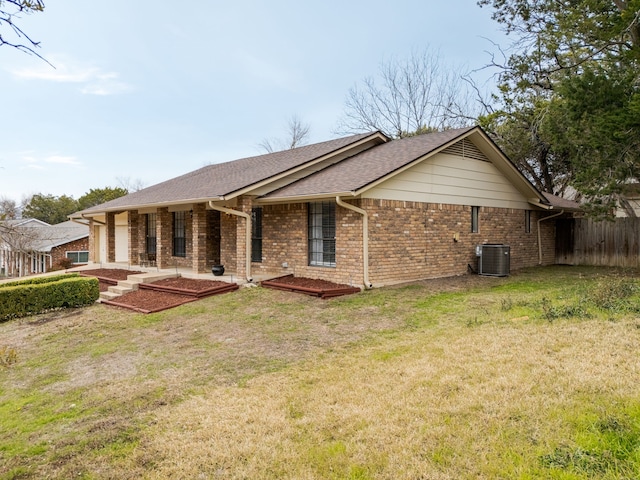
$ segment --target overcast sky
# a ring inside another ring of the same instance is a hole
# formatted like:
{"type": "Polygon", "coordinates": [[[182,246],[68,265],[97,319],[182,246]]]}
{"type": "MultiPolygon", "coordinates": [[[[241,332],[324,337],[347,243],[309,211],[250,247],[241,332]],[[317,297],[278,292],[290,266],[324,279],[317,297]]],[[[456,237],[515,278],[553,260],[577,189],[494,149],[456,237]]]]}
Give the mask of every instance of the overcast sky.
{"type": "Polygon", "coordinates": [[[311,126],[309,142],[333,139],[348,90],[367,76],[375,75],[381,62],[393,58],[407,58],[412,50],[437,49],[445,61],[473,70],[489,62],[490,39],[502,43],[503,37],[486,8],[480,9],[474,0],[425,1],[327,0],[307,4],[288,0],[179,3],[155,0],[97,2],[82,0],[47,1],[45,11],[22,19],[20,26],[42,45],[37,51],[56,67],[6,46],[0,47],[0,83],[2,98],[0,121],[0,195],[20,201],[24,195],[39,193],[80,197],[90,189],[118,185],[118,178],[139,179],[148,186],[206,165],[264,153],[258,145],[265,138],[286,137],[286,120],[295,114],[311,126]]]}

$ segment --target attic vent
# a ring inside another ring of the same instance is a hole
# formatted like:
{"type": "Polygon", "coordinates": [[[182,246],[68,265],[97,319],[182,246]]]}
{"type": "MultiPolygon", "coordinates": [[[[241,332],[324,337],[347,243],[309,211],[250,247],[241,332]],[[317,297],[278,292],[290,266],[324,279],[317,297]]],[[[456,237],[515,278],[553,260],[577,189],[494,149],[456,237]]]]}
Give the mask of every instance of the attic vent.
{"type": "Polygon", "coordinates": [[[465,138],[451,146],[442,151],[442,153],[464,157],[487,162],[489,161],[487,157],[470,141],[465,138]]]}

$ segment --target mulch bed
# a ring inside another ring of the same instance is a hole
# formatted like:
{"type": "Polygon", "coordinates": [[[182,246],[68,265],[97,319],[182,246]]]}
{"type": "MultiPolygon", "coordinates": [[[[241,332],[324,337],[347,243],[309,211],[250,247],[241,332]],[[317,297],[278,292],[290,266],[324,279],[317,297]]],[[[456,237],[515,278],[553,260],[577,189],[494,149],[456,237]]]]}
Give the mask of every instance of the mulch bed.
{"type": "Polygon", "coordinates": [[[144,273],[146,272],[130,270],[113,268],[112,269],[104,268],[100,269],[84,270],[76,272],[82,276],[91,276],[96,277],[102,282],[110,283],[116,285],[118,281],[123,280],[127,280],[128,276],[131,275],[144,273]]]}
{"type": "Polygon", "coordinates": [[[127,280],[129,275],[144,273],[145,272],[114,268],[101,268],[99,269],[83,270],[75,272],[82,276],[89,276],[98,278],[99,282],[99,291],[101,292],[108,291],[109,286],[117,285],[119,280],[127,280]]]}
{"type": "Polygon", "coordinates": [[[172,308],[197,300],[198,298],[179,294],[149,290],[137,290],[118,297],[113,300],[102,300],[101,303],[108,305],[124,308],[146,314],[153,313],[172,308]]]}
{"type": "Polygon", "coordinates": [[[105,304],[125,308],[142,313],[155,313],[209,296],[233,291],[239,289],[238,285],[219,281],[192,279],[181,277],[159,280],[152,283],[142,283],[138,285],[139,290],[122,295],[112,300],[101,300],[105,304]]]}
{"type": "Polygon", "coordinates": [[[359,288],[350,286],[345,284],[339,284],[324,280],[305,278],[307,277],[296,277],[292,275],[280,277],[274,279],[262,281],[260,285],[270,288],[300,293],[318,297],[325,299],[348,294],[358,293],[361,291],[359,288]]]}
{"type": "Polygon", "coordinates": [[[184,295],[192,297],[201,298],[219,293],[224,293],[230,291],[236,290],[240,287],[238,285],[220,281],[191,279],[182,277],[170,278],[161,280],[151,283],[143,283],[139,285],[139,289],[173,293],[184,295]]]}

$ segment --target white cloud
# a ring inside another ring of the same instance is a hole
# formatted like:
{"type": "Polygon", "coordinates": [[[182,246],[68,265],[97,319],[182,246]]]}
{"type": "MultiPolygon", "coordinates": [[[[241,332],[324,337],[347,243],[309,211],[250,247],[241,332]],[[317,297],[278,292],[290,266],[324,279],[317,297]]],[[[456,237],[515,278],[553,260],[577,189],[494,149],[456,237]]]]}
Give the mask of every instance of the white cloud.
{"type": "Polygon", "coordinates": [[[77,157],[66,156],[52,155],[44,159],[44,162],[49,163],[61,164],[70,165],[81,165],[81,163],[75,158],[77,157]]]}
{"type": "Polygon", "coordinates": [[[59,58],[52,58],[51,62],[55,67],[42,63],[36,67],[9,70],[15,77],[26,80],[39,80],[66,83],[73,83],[84,84],[80,90],[83,94],[102,95],[109,95],[125,93],[132,88],[125,83],[118,80],[119,75],[115,72],[106,72],[99,68],[94,66],[84,65],[69,59],[59,58]]]}
{"type": "Polygon", "coordinates": [[[45,170],[50,169],[52,165],[56,165],[60,168],[67,166],[71,167],[84,165],[75,156],[66,156],[55,154],[39,157],[41,156],[36,156],[29,152],[26,152],[20,156],[20,162],[24,164],[24,168],[38,170],[45,170]]]}

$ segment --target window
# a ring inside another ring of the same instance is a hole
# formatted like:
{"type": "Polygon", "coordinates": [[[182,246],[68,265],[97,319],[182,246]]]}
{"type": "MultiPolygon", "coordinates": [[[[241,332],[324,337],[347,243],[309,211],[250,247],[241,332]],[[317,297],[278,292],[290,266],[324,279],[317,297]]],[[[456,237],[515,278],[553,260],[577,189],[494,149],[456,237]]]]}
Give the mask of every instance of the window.
{"type": "Polygon", "coordinates": [[[156,254],[156,247],[157,243],[156,236],[156,214],[155,213],[151,214],[146,214],[146,254],[156,254]]]}
{"type": "Polygon", "coordinates": [[[326,266],[335,267],[336,263],[336,248],[335,203],[329,202],[317,202],[308,204],[308,239],[309,265],[318,266],[326,266]]]}
{"type": "Polygon", "coordinates": [[[529,210],[525,210],[525,233],[531,233],[531,211],[529,210]]]}
{"type": "Polygon", "coordinates": [[[476,206],[472,206],[471,209],[471,233],[478,233],[479,231],[479,213],[480,207],[476,206]]]}
{"type": "Polygon", "coordinates": [[[67,251],[66,254],[66,258],[68,258],[72,260],[74,264],[79,264],[88,263],[89,259],[89,252],[87,251],[67,251]]]}
{"type": "Polygon", "coordinates": [[[180,257],[186,257],[186,211],[180,211],[178,212],[173,212],[173,256],[180,257]]]}
{"type": "Polygon", "coordinates": [[[252,208],[252,247],[251,262],[262,262],[262,207],[252,208]]]}

